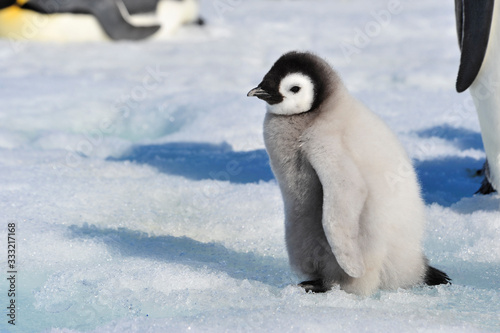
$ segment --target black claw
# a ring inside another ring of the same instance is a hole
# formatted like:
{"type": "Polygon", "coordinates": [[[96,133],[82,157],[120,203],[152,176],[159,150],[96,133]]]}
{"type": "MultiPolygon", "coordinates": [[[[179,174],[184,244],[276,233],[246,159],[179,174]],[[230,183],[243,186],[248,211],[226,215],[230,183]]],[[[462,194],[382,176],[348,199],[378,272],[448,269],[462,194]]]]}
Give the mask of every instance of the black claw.
{"type": "Polygon", "coordinates": [[[318,279],[318,280],[305,281],[301,282],[298,286],[304,288],[306,292],[318,293],[322,293],[327,292],[330,288],[327,287],[322,280],[318,279]]]}

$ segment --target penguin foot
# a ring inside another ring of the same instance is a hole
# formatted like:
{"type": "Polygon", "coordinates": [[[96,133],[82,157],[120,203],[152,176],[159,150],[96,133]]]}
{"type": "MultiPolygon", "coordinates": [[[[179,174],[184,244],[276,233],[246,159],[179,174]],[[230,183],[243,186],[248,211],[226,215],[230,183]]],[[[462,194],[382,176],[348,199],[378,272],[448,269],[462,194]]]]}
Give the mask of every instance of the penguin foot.
{"type": "Polygon", "coordinates": [[[327,292],[330,288],[327,287],[322,280],[318,279],[318,280],[304,281],[298,284],[298,286],[304,288],[306,292],[318,293],[322,293],[327,292]]]}
{"type": "Polygon", "coordinates": [[[479,189],[475,194],[481,194],[486,195],[491,193],[496,192],[489,180],[490,175],[489,164],[487,160],[484,164],[482,169],[476,172],[477,176],[484,176],[484,178],[479,189]]]}
{"type": "Polygon", "coordinates": [[[442,271],[431,266],[427,266],[427,269],[424,281],[424,283],[430,286],[433,286],[443,284],[451,284],[451,280],[446,273],[442,271]]]}
{"type": "Polygon", "coordinates": [[[474,193],[477,194],[481,194],[485,195],[496,192],[496,191],[486,177],[482,180],[481,187],[474,193]]]}
{"type": "Polygon", "coordinates": [[[200,17],[198,17],[198,19],[193,22],[194,25],[201,26],[205,26],[206,24],[206,22],[204,18],[200,17]]]}

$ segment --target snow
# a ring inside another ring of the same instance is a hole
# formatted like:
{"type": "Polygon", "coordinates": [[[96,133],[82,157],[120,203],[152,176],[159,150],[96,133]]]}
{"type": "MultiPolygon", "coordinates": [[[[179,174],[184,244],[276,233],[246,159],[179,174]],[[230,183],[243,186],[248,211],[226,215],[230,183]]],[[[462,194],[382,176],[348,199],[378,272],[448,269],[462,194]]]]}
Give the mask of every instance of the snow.
{"type": "MultiPolygon", "coordinates": [[[[16,223],[18,285],[16,327],[6,324],[6,279],[0,284],[3,312],[0,331],[25,332],[181,332],[185,331],[354,332],[475,332],[500,330],[500,195],[473,196],[482,180],[474,174],[485,160],[477,118],[468,93],[458,94],[453,89],[460,56],[455,35],[453,2],[387,0],[319,1],[203,1],[201,10],[208,23],[205,28],[187,27],[172,39],[164,42],[69,44],[0,41],[0,214],[2,239],[6,239],[7,223],[16,223]],[[453,280],[453,285],[380,292],[366,299],[335,289],[325,294],[306,294],[294,285],[299,281],[289,269],[284,241],[282,200],[270,170],[262,139],[263,102],[245,97],[282,53],[293,49],[313,51],[327,59],[338,70],[350,91],[384,119],[397,134],[415,162],[427,204],[428,223],[424,247],[431,264],[447,272],[453,280]]],[[[0,265],[7,274],[7,248],[2,240],[0,265]]]]}

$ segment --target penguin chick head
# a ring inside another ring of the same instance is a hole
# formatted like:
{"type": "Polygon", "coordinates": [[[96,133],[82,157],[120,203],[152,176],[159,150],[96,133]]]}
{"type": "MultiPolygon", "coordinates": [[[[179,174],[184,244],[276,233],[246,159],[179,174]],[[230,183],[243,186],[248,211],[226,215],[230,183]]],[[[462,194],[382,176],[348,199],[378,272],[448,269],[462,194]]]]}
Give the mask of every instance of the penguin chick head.
{"type": "Polygon", "coordinates": [[[255,96],[267,102],[269,112],[279,115],[293,115],[311,111],[317,108],[325,99],[330,86],[337,77],[332,68],[322,59],[310,53],[293,51],[285,54],[277,60],[258,86],[250,91],[246,96],[255,96]]]}

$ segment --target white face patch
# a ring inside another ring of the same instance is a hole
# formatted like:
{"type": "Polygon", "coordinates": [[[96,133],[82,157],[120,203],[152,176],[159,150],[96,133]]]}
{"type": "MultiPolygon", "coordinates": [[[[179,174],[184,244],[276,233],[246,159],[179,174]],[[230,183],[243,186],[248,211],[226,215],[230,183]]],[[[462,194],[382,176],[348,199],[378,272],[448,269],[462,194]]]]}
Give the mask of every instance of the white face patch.
{"type": "Polygon", "coordinates": [[[302,113],[310,110],[314,101],[314,85],[310,77],[301,73],[295,73],[285,76],[281,81],[279,87],[279,91],[283,97],[283,101],[281,103],[267,106],[268,111],[274,114],[283,115],[292,115],[302,113]]]}

